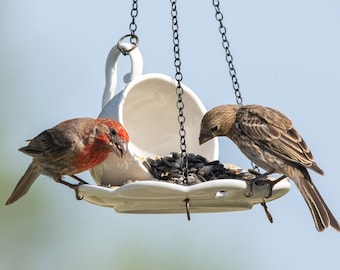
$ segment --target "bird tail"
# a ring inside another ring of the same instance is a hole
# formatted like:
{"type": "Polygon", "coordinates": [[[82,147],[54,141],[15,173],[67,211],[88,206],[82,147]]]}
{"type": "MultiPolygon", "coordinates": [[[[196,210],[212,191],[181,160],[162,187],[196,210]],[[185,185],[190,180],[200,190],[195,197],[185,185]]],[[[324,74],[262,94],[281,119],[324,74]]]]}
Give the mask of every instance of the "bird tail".
{"type": "Polygon", "coordinates": [[[16,186],[14,190],[7,201],[6,200],[6,205],[13,203],[19,199],[27,193],[31,186],[40,174],[40,171],[36,163],[32,162],[16,186]]]}
{"type": "Polygon", "coordinates": [[[334,228],[335,230],[340,231],[340,225],[328,207],[317,189],[313,183],[307,169],[303,168],[299,168],[298,170],[295,170],[297,177],[291,178],[294,179],[297,186],[304,198],[309,208],[311,213],[317,230],[321,232],[326,228],[330,226],[334,228]]]}

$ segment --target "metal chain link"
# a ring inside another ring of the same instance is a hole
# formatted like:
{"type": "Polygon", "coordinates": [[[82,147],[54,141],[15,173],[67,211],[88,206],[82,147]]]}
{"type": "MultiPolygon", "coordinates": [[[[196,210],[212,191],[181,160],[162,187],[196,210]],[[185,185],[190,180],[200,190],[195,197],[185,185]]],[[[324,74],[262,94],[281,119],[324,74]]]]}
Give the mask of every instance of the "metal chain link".
{"type": "Polygon", "coordinates": [[[130,34],[125,35],[118,40],[117,47],[121,52],[122,54],[126,56],[127,55],[139,45],[139,39],[137,35],[135,33],[137,29],[136,18],[138,14],[138,5],[137,0],[133,0],[132,7],[130,12],[131,18],[131,22],[129,25],[130,34]],[[132,45],[130,49],[127,49],[123,46],[121,46],[121,43],[127,38],[129,38],[132,45]]]}
{"type": "Polygon", "coordinates": [[[219,23],[219,33],[221,34],[222,40],[222,45],[224,49],[226,54],[225,58],[227,62],[229,70],[236,99],[236,103],[243,106],[243,102],[237,77],[236,76],[236,71],[233,62],[233,58],[231,54],[229,46],[229,42],[227,38],[227,32],[226,28],[223,24],[223,15],[221,11],[220,10],[220,4],[219,0],[212,0],[212,3],[215,9],[215,17],[216,19],[219,23]]]}
{"type": "Polygon", "coordinates": [[[135,33],[137,29],[136,18],[138,14],[138,5],[137,0],[133,0],[131,11],[130,13],[131,17],[131,22],[129,26],[130,34],[130,40],[131,44],[132,44],[136,45],[138,41],[137,40],[135,33]]]}
{"type": "MultiPolygon", "coordinates": [[[[229,42],[227,38],[227,32],[226,28],[223,23],[223,15],[221,11],[220,10],[220,4],[219,0],[212,0],[212,3],[215,9],[215,17],[216,19],[219,23],[219,33],[221,34],[222,40],[222,45],[224,49],[226,54],[225,58],[227,62],[232,82],[236,100],[236,104],[243,105],[243,100],[241,95],[240,88],[237,77],[236,76],[236,71],[233,62],[233,58],[230,51],[229,46],[230,46],[229,42]]],[[[259,168],[255,163],[251,162],[251,164],[252,168],[258,172],[260,172],[259,168]]]]}
{"type": "Polygon", "coordinates": [[[176,0],[170,0],[171,4],[172,27],[173,37],[173,42],[174,48],[173,46],[174,56],[174,65],[176,70],[175,77],[177,84],[176,91],[178,98],[177,103],[178,113],[178,121],[180,128],[179,127],[180,144],[182,164],[182,171],[184,185],[188,183],[188,162],[186,146],[186,133],[184,125],[185,122],[183,97],[184,91],[181,85],[183,79],[183,75],[181,71],[180,46],[179,48],[179,36],[178,15],[176,3],[176,0]]]}

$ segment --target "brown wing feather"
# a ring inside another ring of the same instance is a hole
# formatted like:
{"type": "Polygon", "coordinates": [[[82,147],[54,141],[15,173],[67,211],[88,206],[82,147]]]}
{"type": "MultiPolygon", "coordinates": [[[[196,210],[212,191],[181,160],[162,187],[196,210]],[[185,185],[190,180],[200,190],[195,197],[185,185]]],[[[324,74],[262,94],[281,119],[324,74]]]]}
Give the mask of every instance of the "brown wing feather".
{"type": "Polygon", "coordinates": [[[250,137],[265,149],[276,156],[292,163],[296,163],[304,167],[310,168],[323,175],[323,172],[316,164],[309,148],[299,134],[293,127],[292,122],[284,115],[278,111],[270,108],[254,105],[247,105],[240,108],[237,118],[238,127],[242,133],[250,137]]]}
{"type": "Polygon", "coordinates": [[[63,158],[71,147],[72,143],[68,138],[64,136],[60,140],[61,133],[57,136],[55,135],[56,130],[49,129],[51,130],[46,130],[41,133],[30,141],[28,145],[19,149],[19,151],[36,158],[45,157],[53,157],[53,160],[58,160],[63,158]],[[57,137],[59,138],[57,142],[55,139],[57,137]]]}

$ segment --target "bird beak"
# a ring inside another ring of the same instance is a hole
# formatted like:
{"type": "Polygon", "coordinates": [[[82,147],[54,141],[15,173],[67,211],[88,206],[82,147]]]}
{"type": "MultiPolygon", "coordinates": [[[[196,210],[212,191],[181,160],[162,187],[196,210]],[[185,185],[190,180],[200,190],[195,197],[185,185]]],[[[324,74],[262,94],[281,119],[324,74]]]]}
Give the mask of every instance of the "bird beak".
{"type": "Polygon", "coordinates": [[[214,138],[213,134],[202,131],[200,133],[199,140],[199,144],[201,145],[206,142],[213,138],[214,138]]]}
{"type": "Polygon", "coordinates": [[[126,155],[128,148],[128,143],[122,140],[118,140],[120,141],[114,142],[111,146],[112,152],[116,154],[118,157],[122,158],[126,155]]]}

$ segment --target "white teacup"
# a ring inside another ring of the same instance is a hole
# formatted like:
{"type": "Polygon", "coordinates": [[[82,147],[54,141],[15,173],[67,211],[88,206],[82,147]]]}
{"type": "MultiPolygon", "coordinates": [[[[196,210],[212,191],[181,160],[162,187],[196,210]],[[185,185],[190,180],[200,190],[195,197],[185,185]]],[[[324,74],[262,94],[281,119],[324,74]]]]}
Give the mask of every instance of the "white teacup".
{"type": "MultiPolygon", "coordinates": [[[[143,159],[148,157],[165,156],[173,152],[180,152],[180,143],[176,88],[178,82],[163,74],[152,73],[142,75],[142,57],[137,47],[129,53],[131,60],[131,73],[126,75],[124,79],[127,84],[122,90],[115,94],[115,90],[117,83],[117,63],[120,52],[115,45],[109,54],[106,66],[106,85],[103,98],[103,109],[99,116],[118,120],[126,129],[130,138],[127,154],[122,160],[111,153],[106,161],[92,169],[91,173],[97,184],[102,185],[121,185],[130,180],[149,180],[153,178],[142,163],[143,159]]],[[[218,142],[216,138],[200,147],[198,139],[201,120],[206,110],[202,103],[192,90],[181,83],[184,92],[183,96],[187,152],[201,155],[210,160],[218,159],[218,142]]],[[[127,49],[131,48],[131,44],[121,43],[127,49]]]]}

